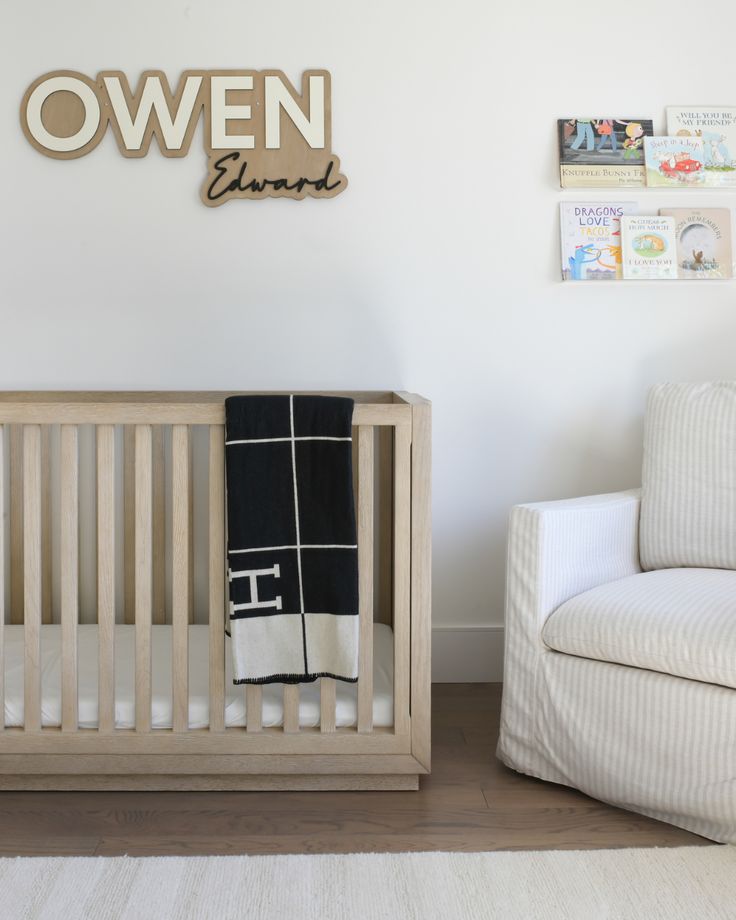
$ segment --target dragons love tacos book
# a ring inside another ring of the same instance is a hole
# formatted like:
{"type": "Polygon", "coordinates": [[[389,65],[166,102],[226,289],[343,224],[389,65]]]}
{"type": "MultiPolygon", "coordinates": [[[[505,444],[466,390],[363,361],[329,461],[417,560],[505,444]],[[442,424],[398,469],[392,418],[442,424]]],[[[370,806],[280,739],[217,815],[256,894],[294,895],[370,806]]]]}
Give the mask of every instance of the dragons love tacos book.
{"type": "Polygon", "coordinates": [[[606,117],[570,118],[557,120],[560,175],[561,187],[641,187],[646,184],[644,167],[643,144],[644,137],[653,136],[653,123],[650,119],[606,117]]]}
{"type": "Polygon", "coordinates": [[[675,218],[675,228],[678,275],[681,279],[711,280],[733,278],[732,236],[731,229],[731,212],[729,208],[711,208],[701,209],[679,208],[668,208],[659,210],[660,215],[675,218]]]}
{"type": "Polygon", "coordinates": [[[594,202],[562,202],[560,209],[562,278],[566,280],[616,280],[622,278],[620,218],[625,214],[636,213],[637,202],[598,201],[594,202]]]}

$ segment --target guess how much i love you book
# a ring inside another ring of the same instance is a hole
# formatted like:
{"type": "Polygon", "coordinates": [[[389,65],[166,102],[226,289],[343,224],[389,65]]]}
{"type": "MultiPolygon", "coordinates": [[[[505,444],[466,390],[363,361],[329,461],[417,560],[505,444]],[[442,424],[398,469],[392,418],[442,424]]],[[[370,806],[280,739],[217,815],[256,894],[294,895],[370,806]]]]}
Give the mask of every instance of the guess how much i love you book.
{"type": "Polygon", "coordinates": [[[675,236],[675,218],[668,216],[625,216],[621,216],[623,271],[623,278],[629,280],[666,279],[677,279],[676,241],[675,236]]]}
{"type": "Polygon", "coordinates": [[[560,206],[562,280],[616,280],[622,277],[621,266],[621,248],[620,219],[622,215],[635,213],[637,206],[635,202],[563,202],[560,206]]]}

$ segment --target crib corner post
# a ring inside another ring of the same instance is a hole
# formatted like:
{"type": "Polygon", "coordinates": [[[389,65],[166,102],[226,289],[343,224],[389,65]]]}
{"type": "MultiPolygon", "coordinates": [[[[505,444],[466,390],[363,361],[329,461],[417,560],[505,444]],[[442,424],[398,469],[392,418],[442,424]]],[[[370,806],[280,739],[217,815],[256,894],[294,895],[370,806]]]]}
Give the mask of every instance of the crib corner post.
{"type": "Polygon", "coordinates": [[[411,497],[411,710],[412,754],[428,772],[431,764],[431,403],[413,395],[410,399],[412,408],[411,497]]]}

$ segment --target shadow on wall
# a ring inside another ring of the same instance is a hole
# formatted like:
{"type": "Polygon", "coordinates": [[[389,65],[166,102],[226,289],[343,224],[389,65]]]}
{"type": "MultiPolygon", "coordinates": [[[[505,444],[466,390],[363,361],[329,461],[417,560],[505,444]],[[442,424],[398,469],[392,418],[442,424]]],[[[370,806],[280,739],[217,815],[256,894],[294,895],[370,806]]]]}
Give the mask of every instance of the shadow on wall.
{"type": "MultiPolygon", "coordinates": [[[[507,472],[519,482],[535,483],[534,494],[521,497],[519,501],[548,500],[614,491],[640,486],[643,439],[643,424],[648,392],[655,383],[670,381],[705,381],[736,378],[736,317],[726,323],[721,320],[708,329],[638,358],[630,374],[602,388],[574,412],[557,417],[553,426],[542,432],[532,418],[525,443],[517,448],[517,457],[527,457],[521,476],[518,470],[507,472]]],[[[524,430],[517,422],[517,431],[524,430]]]]}
{"type": "Polygon", "coordinates": [[[702,382],[720,380],[736,380],[736,316],[734,316],[727,327],[718,326],[697,337],[691,336],[679,345],[651,353],[640,365],[638,376],[642,391],[645,395],[653,384],[664,382],[702,382]]]}
{"type": "Polygon", "coordinates": [[[694,382],[736,378],[736,351],[733,346],[736,323],[730,328],[716,327],[695,338],[690,337],[678,346],[664,348],[639,361],[635,386],[627,388],[621,399],[613,398],[610,389],[601,403],[586,410],[586,416],[575,418],[568,432],[562,433],[550,445],[545,457],[545,467],[555,470],[559,497],[593,494],[640,486],[645,411],[648,392],[652,386],[661,382],[694,382]]]}
{"type": "MultiPolygon", "coordinates": [[[[345,283],[320,292],[318,284],[306,299],[297,291],[281,292],[277,299],[268,291],[258,306],[245,306],[234,298],[209,311],[200,331],[203,338],[217,344],[222,360],[217,367],[202,368],[200,385],[209,389],[323,389],[327,390],[398,389],[406,386],[403,367],[405,358],[399,351],[400,339],[386,315],[372,303],[354,296],[355,280],[345,283]]],[[[195,335],[180,341],[179,346],[192,354],[171,356],[182,382],[191,388],[191,367],[202,346],[202,339],[195,335]]]]}
{"type": "MultiPolygon", "coordinates": [[[[76,306],[73,322],[84,331],[85,343],[95,343],[84,350],[84,360],[61,367],[44,359],[43,349],[51,348],[53,336],[47,330],[40,353],[5,381],[5,387],[38,389],[211,390],[397,389],[406,386],[401,339],[386,311],[376,306],[376,301],[355,294],[363,279],[347,277],[313,284],[307,296],[292,277],[269,289],[255,285],[245,291],[225,286],[215,292],[205,290],[202,280],[191,281],[186,305],[163,299],[160,308],[152,312],[147,297],[118,310],[114,301],[103,310],[76,306]],[[131,368],[130,355],[135,354],[135,368],[131,368]],[[44,377],[42,368],[52,367],[44,377]],[[146,327],[151,334],[139,334],[146,327]]],[[[63,348],[65,331],[55,335],[56,348],[63,348]]]]}
{"type": "Polygon", "coordinates": [[[557,444],[550,445],[550,458],[559,468],[558,482],[560,487],[560,497],[574,497],[612,492],[639,486],[641,479],[643,403],[641,409],[629,419],[621,419],[618,413],[607,418],[606,406],[597,407],[590,412],[587,426],[578,420],[568,436],[560,434],[557,444]]]}
{"type": "Polygon", "coordinates": [[[503,614],[503,586],[505,581],[506,529],[494,526],[494,520],[489,516],[480,525],[451,528],[435,536],[433,548],[433,618],[436,623],[461,627],[465,625],[501,621],[503,614]]]}
{"type": "Polygon", "coordinates": [[[631,405],[628,391],[619,398],[608,387],[584,405],[549,416],[531,412],[524,418],[515,416],[511,437],[506,440],[506,454],[498,459],[494,473],[496,482],[505,484],[503,491],[508,507],[498,509],[498,513],[508,513],[514,504],[569,498],[635,487],[640,482],[642,417],[644,402],[644,389],[641,394],[640,405],[635,405],[633,414],[625,410],[631,405]]]}

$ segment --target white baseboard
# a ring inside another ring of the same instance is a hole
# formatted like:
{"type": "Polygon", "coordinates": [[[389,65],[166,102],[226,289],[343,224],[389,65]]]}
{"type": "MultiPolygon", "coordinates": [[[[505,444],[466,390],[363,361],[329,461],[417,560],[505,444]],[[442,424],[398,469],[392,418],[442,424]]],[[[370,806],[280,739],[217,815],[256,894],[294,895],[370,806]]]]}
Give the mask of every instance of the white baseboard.
{"type": "Polygon", "coordinates": [[[432,680],[439,683],[458,682],[500,682],[503,678],[504,627],[498,625],[488,626],[437,626],[432,629],[432,680]]]}

